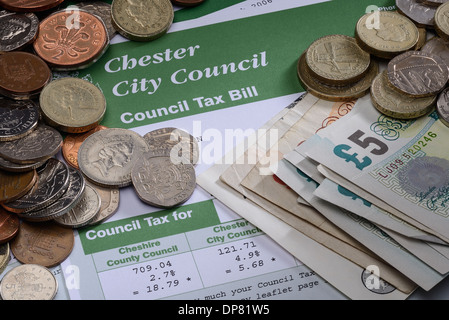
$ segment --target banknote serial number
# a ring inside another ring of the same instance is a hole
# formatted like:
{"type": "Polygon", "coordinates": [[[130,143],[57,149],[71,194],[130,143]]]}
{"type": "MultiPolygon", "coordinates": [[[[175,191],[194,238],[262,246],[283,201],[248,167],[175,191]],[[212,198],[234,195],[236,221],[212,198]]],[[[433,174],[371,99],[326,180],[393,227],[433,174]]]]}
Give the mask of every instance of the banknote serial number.
{"type": "Polygon", "coordinates": [[[379,176],[385,179],[389,178],[395,172],[408,163],[408,161],[412,159],[416,154],[426,148],[437,136],[437,134],[429,131],[419,140],[407,149],[407,151],[403,153],[398,157],[383,166],[378,173],[379,176]]]}

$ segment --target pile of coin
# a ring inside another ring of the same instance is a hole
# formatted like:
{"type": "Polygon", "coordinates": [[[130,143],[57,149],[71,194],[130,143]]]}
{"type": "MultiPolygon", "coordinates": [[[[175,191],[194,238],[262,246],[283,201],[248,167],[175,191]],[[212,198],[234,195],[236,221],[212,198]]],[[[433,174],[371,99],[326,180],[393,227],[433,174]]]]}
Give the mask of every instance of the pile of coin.
{"type": "Polygon", "coordinates": [[[449,64],[449,2],[440,0],[396,0],[398,11],[381,11],[364,14],[359,19],[355,27],[354,38],[341,35],[332,35],[323,37],[315,41],[300,57],[298,61],[297,73],[300,81],[307,90],[320,98],[332,101],[350,101],[370,93],[374,107],[380,112],[390,117],[400,119],[414,119],[430,113],[436,108],[443,123],[449,125],[449,89],[446,89],[449,78],[448,68],[449,64]]]}
{"type": "MultiPolygon", "coordinates": [[[[58,288],[55,278],[48,269],[59,264],[70,255],[74,245],[74,229],[103,222],[117,212],[120,201],[120,188],[133,185],[139,198],[146,203],[159,208],[169,208],[180,205],[190,198],[196,186],[195,164],[198,160],[198,146],[196,140],[187,132],[174,128],[157,129],[142,136],[131,130],[105,127],[100,125],[107,111],[107,102],[101,90],[88,81],[71,77],[53,80],[54,72],[85,69],[97,61],[109,47],[110,39],[118,32],[131,40],[145,41],[154,40],[167,32],[173,21],[173,7],[169,0],[148,1],[144,0],[114,1],[112,6],[102,1],[76,3],[79,9],[69,8],[60,10],[63,0],[22,1],[0,0],[0,6],[7,10],[0,11],[0,130],[0,274],[4,271],[12,253],[21,264],[7,272],[0,283],[0,295],[2,299],[53,299],[58,288]]],[[[173,4],[185,6],[200,5],[204,0],[175,0],[173,4]]]]}

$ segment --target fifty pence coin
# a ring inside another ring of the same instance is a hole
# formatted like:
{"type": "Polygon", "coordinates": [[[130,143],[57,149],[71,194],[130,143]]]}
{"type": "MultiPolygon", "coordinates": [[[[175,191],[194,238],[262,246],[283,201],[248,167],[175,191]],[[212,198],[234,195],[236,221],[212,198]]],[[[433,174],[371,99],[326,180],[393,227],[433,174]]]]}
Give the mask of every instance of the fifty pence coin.
{"type": "Polygon", "coordinates": [[[155,155],[163,155],[168,154],[172,156],[172,160],[178,160],[175,162],[191,163],[195,165],[199,159],[199,147],[195,138],[187,132],[180,129],[170,127],[168,128],[163,128],[154,130],[144,135],[144,138],[148,143],[150,150],[149,152],[155,155]]]}
{"type": "Polygon", "coordinates": [[[82,144],[87,138],[89,136],[98,131],[103,130],[108,128],[104,126],[99,125],[91,130],[85,133],[79,134],[70,134],[66,136],[63,142],[62,150],[62,154],[67,163],[73,167],[79,170],[78,159],[78,153],[79,149],[82,144]]]}
{"type": "Polygon", "coordinates": [[[438,98],[437,103],[437,110],[439,117],[439,118],[445,125],[449,127],[449,88],[447,88],[441,92],[438,98]]]}
{"type": "Polygon", "coordinates": [[[36,15],[32,13],[20,14],[11,13],[13,14],[9,14],[0,16],[0,52],[8,52],[16,50],[21,50],[32,43],[37,36],[39,21],[36,15]]]}
{"type": "Polygon", "coordinates": [[[367,72],[371,63],[370,54],[360,48],[355,39],[351,37],[343,35],[332,35],[325,36],[315,41],[310,45],[305,54],[305,59],[310,72],[318,80],[331,85],[346,85],[360,80],[367,72]]]}
{"type": "Polygon", "coordinates": [[[408,18],[396,12],[380,11],[379,14],[379,28],[373,28],[369,23],[369,22],[373,14],[369,13],[361,17],[358,22],[356,28],[356,38],[360,46],[366,51],[376,56],[383,58],[392,58],[397,55],[413,48],[417,45],[419,38],[419,31],[415,24],[408,18]]]}
{"type": "Polygon", "coordinates": [[[0,283],[0,295],[3,300],[53,300],[58,290],[58,283],[52,272],[48,269],[42,266],[34,264],[26,264],[17,266],[7,272],[0,283]]]}
{"type": "Polygon", "coordinates": [[[9,141],[21,138],[32,132],[37,127],[40,115],[38,106],[32,100],[20,101],[0,98],[0,141],[9,141]]]}
{"type": "Polygon", "coordinates": [[[37,128],[27,136],[17,140],[5,142],[0,142],[0,156],[9,161],[20,164],[26,164],[40,162],[50,158],[57,154],[62,147],[63,139],[61,134],[55,129],[49,126],[42,124],[38,124],[37,128]]]}
{"type": "Polygon", "coordinates": [[[62,262],[69,256],[73,249],[74,243],[74,233],[72,229],[63,227],[52,221],[41,222],[37,223],[24,221],[22,219],[18,235],[10,242],[11,250],[16,259],[25,264],[36,264],[50,268],[58,265],[62,262]]]}
{"type": "Polygon", "coordinates": [[[107,188],[101,187],[93,184],[89,184],[97,191],[101,199],[101,205],[100,210],[93,220],[89,222],[89,225],[93,225],[98,224],[108,219],[116,213],[119,207],[120,201],[120,190],[117,188],[107,188]]]}
{"type": "Polygon", "coordinates": [[[35,55],[30,53],[17,51],[12,51],[0,55],[0,94],[13,99],[22,100],[26,100],[36,98],[42,90],[51,80],[52,74],[50,69],[48,66],[42,59],[35,55]]]}
{"type": "Polygon", "coordinates": [[[63,215],[70,211],[73,208],[80,202],[82,194],[84,193],[85,187],[85,180],[81,172],[73,168],[69,168],[69,186],[66,192],[58,199],[54,203],[39,210],[35,211],[31,211],[26,213],[20,214],[19,213],[20,217],[28,221],[44,221],[54,219],[63,215]]]}
{"type": "Polygon", "coordinates": [[[66,133],[81,133],[86,132],[98,126],[103,118],[106,111],[106,100],[101,90],[89,81],[77,78],[68,77],[52,81],[51,83],[44,88],[40,96],[40,105],[43,117],[48,124],[66,133]]]}
{"type": "Polygon", "coordinates": [[[8,212],[1,208],[0,209],[0,244],[2,244],[8,242],[14,238],[17,234],[19,230],[20,222],[18,216],[14,214],[8,212]]]}
{"type": "Polygon", "coordinates": [[[78,153],[78,161],[80,169],[89,180],[96,184],[106,187],[124,187],[132,184],[131,171],[135,164],[143,154],[149,151],[149,147],[144,138],[135,132],[130,130],[117,128],[111,128],[96,132],[88,137],[81,146],[78,153]]]}
{"type": "Polygon", "coordinates": [[[87,184],[79,202],[75,207],[65,214],[56,218],[55,222],[64,226],[74,228],[79,228],[88,224],[94,219],[99,212],[101,207],[101,199],[98,193],[94,188],[87,184]]]}
{"type": "Polygon", "coordinates": [[[27,193],[26,195],[12,202],[6,204],[2,204],[6,210],[20,214],[32,211],[35,211],[50,205],[60,198],[66,191],[69,185],[69,169],[66,164],[56,159],[53,158],[48,160],[44,166],[37,171],[38,175],[38,180],[35,187],[32,192],[27,193]]]}
{"type": "Polygon", "coordinates": [[[445,88],[449,78],[449,71],[443,60],[437,56],[419,51],[409,51],[395,57],[389,62],[387,67],[389,84],[395,89],[402,93],[410,95],[413,97],[427,97],[437,94],[445,88]]]}
{"type": "Polygon", "coordinates": [[[112,3],[112,22],[116,30],[124,37],[136,41],[149,41],[157,39],[166,33],[172,25],[174,17],[174,11],[172,3],[168,0],[114,0],[112,3]]]}
{"type": "Polygon", "coordinates": [[[45,11],[54,8],[60,4],[65,0],[38,0],[40,1],[32,0],[0,0],[0,6],[8,10],[18,12],[34,12],[45,11]]]}
{"type": "Polygon", "coordinates": [[[398,91],[391,88],[388,84],[386,72],[386,71],[378,75],[373,82],[371,88],[371,95],[374,106],[382,113],[390,117],[401,119],[413,119],[425,115],[434,109],[437,95],[433,96],[421,98],[414,98],[404,94],[399,93],[398,91]]]}
{"type": "Polygon", "coordinates": [[[102,56],[109,46],[109,39],[106,28],[101,18],[82,10],[71,10],[67,9],[55,13],[42,20],[40,24],[38,37],[33,44],[35,52],[55,70],[66,71],[78,70],[86,68],[94,63],[102,56]]]}
{"type": "Polygon", "coordinates": [[[192,164],[185,164],[181,163],[177,164],[172,163],[170,157],[155,157],[147,154],[140,158],[132,170],[132,179],[134,187],[140,199],[144,202],[153,206],[164,208],[171,208],[180,205],[189,199],[193,193],[196,186],[196,177],[195,170],[192,164]]]}
{"type": "Polygon", "coordinates": [[[39,178],[35,169],[31,171],[22,173],[13,173],[7,172],[0,170],[0,203],[6,203],[14,201],[20,198],[29,192],[39,178]]]}

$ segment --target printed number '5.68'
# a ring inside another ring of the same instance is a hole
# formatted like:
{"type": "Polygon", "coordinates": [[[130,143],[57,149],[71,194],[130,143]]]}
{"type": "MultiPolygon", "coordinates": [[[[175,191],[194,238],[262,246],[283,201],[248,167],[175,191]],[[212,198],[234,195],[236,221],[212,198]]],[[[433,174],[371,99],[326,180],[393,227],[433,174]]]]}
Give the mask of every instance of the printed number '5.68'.
{"type": "MultiPolygon", "coordinates": [[[[362,136],[366,134],[362,130],[358,130],[354,133],[348,137],[348,140],[365,149],[366,149],[372,145],[375,145],[370,151],[371,154],[376,155],[381,155],[385,154],[388,150],[388,146],[383,142],[373,137],[367,137],[362,140],[362,136]]],[[[372,162],[371,158],[366,156],[360,160],[357,158],[358,154],[356,153],[348,153],[353,148],[347,144],[340,144],[335,147],[333,151],[335,155],[343,159],[347,162],[353,162],[358,170],[362,170],[371,164],[372,162]]]]}

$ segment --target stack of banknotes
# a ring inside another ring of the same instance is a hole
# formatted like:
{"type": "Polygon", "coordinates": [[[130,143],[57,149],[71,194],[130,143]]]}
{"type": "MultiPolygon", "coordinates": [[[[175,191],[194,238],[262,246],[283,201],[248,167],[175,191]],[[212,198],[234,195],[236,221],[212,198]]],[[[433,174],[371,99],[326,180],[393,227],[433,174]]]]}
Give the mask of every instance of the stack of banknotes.
{"type": "Polygon", "coordinates": [[[369,95],[352,102],[332,102],[320,99],[310,93],[305,93],[217,163],[198,177],[198,184],[238,214],[263,230],[284,248],[351,299],[405,299],[419,287],[427,291],[442,281],[449,271],[449,157],[445,146],[449,130],[434,112],[414,120],[398,120],[382,114],[375,108],[369,95]]]}

